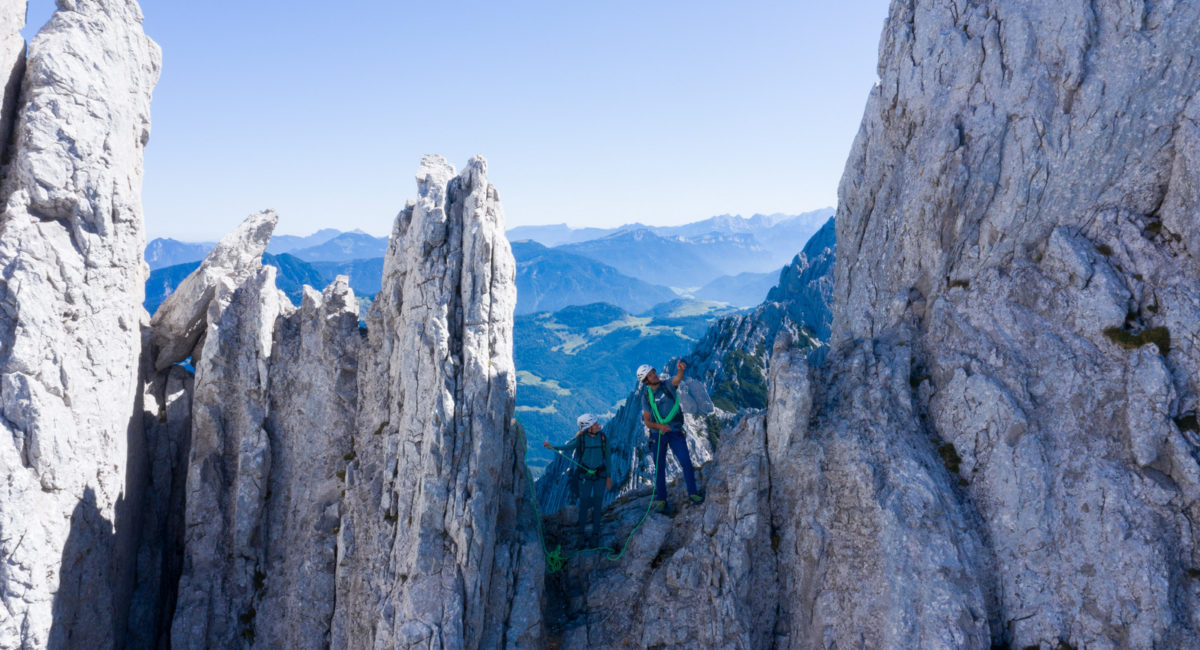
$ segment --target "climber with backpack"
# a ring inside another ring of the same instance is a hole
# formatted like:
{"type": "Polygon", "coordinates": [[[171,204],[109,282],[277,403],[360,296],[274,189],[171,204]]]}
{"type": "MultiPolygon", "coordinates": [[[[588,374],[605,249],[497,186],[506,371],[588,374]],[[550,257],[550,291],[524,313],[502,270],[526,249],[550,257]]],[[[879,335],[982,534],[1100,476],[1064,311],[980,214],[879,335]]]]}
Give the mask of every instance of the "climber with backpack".
{"type": "Polygon", "coordinates": [[[646,365],[639,366],[636,373],[642,391],[643,423],[651,431],[651,448],[655,457],[656,473],[654,510],[667,513],[666,460],[666,451],[669,446],[681,466],[690,504],[703,504],[704,498],[697,488],[692,464],[683,427],[684,421],[683,411],[680,407],[679,387],[682,382],[687,364],[679,359],[676,375],[667,381],[661,381],[653,367],[646,365]]]}
{"type": "Polygon", "coordinates": [[[586,413],[577,418],[577,434],[563,446],[554,446],[547,442],[543,443],[545,448],[561,452],[573,451],[572,457],[568,457],[576,466],[576,474],[579,480],[579,504],[578,527],[580,538],[583,544],[598,545],[600,526],[600,516],[606,491],[612,489],[612,479],[608,472],[609,449],[606,437],[602,432],[596,416],[586,413]],[[589,512],[592,526],[591,536],[585,536],[585,528],[589,512]]]}

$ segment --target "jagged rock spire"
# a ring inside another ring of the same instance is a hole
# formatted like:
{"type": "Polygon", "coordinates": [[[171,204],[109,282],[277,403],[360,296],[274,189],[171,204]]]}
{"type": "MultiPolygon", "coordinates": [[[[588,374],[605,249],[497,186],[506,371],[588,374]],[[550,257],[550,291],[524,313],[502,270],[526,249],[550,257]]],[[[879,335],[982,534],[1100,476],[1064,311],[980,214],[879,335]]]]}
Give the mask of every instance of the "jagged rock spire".
{"type": "Polygon", "coordinates": [[[523,444],[512,419],[515,378],[512,359],[512,314],[515,303],[514,264],[505,235],[498,194],[486,177],[486,162],[477,156],[460,175],[442,157],[426,156],[417,174],[419,196],[397,217],[385,259],[383,287],[368,317],[368,351],[360,365],[359,424],[355,440],[356,459],[347,472],[347,513],[342,525],[338,572],[339,594],[333,639],[334,646],[509,647],[537,642],[541,634],[540,602],[542,562],[523,464],[523,444]]]}
{"type": "Polygon", "coordinates": [[[248,217],[234,230],[225,236],[204,259],[199,268],[184,279],[172,294],[165,299],[156,311],[151,321],[152,339],[155,355],[155,369],[160,371],[193,355],[207,325],[206,316],[211,302],[230,292],[262,267],[261,259],[278,222],[278,214],[272,210],[264,210],[248,217]]]}
{"type": "MultiPolygon", "coordinates": [[[[30,45],[8,166],[1,184],[3,211],[0,221],[0,426],[5,431],[0,449],[0,552],[5,558],[0,573],[0,647],[108,647],[120,643],[132,582],[133,554],[139,519],[141,410],[139,406],[144,237],[140,199],[143,149],[149,137],[149,103],[160,69],[160,50],[142,31],[139,6],[132,2],[64,2],[30,45]]],[[[24,3],[6,3],[1,9],[24,12],[24,3]]],[[[20,23],[8,14],[0,24],[20,23]]]]}

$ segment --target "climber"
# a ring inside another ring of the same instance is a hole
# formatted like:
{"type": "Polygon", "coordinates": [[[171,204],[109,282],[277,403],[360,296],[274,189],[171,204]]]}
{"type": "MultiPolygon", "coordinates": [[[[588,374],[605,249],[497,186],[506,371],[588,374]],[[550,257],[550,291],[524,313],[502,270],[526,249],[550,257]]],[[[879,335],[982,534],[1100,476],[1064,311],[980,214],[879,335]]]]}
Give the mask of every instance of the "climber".
{"type": "Polygon", "coordinates": [[[641,365],[636,372],[639,383],[644,389],[642,397],[644,425],[656,433],[651,433],[651,448],[655,454],[656,474],[654,510],[665,513],[668,507],[665,471],[667,446],[673,452],[681,467],[690,503],[699,505],[705,499],[696,486],[693,467],[688,450],[686,436],[683,431],[684,419],[677,389],[682,381],[687,364],[679,359],[676,375],[668,381],[661,381],[653,368],[648,365],[641,365]]]}
{"type": "Polygon", "coordinates": [[[577,418],[577,434],[563,446],[553,446],[548,442],[543,443],[547,449],[559,451],[573,451],[574,461],[579,480],[579,505],[578,528],[581,545],[598,546],[602,505],[606,491],[612,489],[612,479],[608,472],[609,450],[606,437],[602,432],[596,416],[586,412],[577,418]],[[589,510],[591,514],[592,532],[590,536],[585,536],[585,528],[589,510]]]}

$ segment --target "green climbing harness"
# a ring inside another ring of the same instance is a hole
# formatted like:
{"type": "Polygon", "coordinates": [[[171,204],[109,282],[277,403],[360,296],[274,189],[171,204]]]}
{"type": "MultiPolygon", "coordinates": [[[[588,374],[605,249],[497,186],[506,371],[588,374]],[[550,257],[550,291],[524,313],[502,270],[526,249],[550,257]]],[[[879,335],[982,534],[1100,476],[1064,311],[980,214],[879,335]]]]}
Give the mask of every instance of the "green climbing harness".
{"type": "Polygon", "coordinates": [[[647,385],[646,389],[649,403],[656,421],[658,424],[665,424],[671,421],[679,411],[680,407],[680,400],[678,390],[675,391],[675,401],[672,408],[669,412],[666,417],[661,416],[653,394],[653,389],[647,385]]]}

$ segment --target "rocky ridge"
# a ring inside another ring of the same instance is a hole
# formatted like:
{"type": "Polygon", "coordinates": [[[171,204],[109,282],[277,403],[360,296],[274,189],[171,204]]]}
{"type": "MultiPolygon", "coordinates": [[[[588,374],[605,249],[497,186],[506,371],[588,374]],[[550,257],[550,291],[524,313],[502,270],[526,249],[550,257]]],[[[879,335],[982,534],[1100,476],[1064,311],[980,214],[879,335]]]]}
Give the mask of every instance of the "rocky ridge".
{"type": "Polygon", "coordinates": [[[460,175],[441,157],[425,157],[418,173],[419,198],[398,216],[385,261],[383,287],[361,331],[354,296],[343,276],[320,293],[308,288],[298,309],[275,286],[275,268],[260,262],[275,220],[271,212],[254,215],[222,242],[156,313],[158,363],[171,363],[196,339],[191,358],[196,370],[191,409],[184,552],[171,631],[172,647],[244,646],[353,647],[421,644],[492,647],[536,643],[541,637],[541,558],[519,450],[524,444],[512,421],[515,374],[512,365],[513,269],[496,190],[486,179],[486,162],[475,158],[460,175]],[[204,307],[203,333],[195,335],[196,303],[204,307]]]}
{"type": "MultiPolygon", "coordinates": [[[[30,48],[0,224],[0,414],[14,444],[0,446],[8,481],[0,491],[1,644],[7,647],[149,645],[170,637],[177,646],[498,646],[825,647],[1192,647],[1200,644],[1200,553],[1194,528],[1200,484],[1196,429],[1198,340],[1196,63],[1200,9],[1184,2],[1148,4],[1133,11],[1120,2],[895,2],[881,41],[880,74],[842,184],[829,352],[811,356],[799,330],[737,338],[770,355],[765,413],[742,415],[720,432],[707,475],[708,501],[672,516],[643,515],[648,493],[633,485],[613,501],[605,534],[615,543],[642,522],[620,562],[582,555],[549,580],[556,602],[542,601],[543,571],[512,415],[512,259],[504,243],[499,201],[480,159],[458,175],[443,159],[427,158],[418,173],[419,198],[398,217],[365,346],[344,280],[292,307],[248,246],[243,271],[222,273],[178,310],[181,325],[152,337],[141,309],[140,163],[158,51],[142,34],[135,3],[68,1],[30,48]],[[96,59],[86,73],[62,62],[65,52],[96,59]],[[107,91],[82,97],[72,90],[103,81],[107,91]],[[193,358],[195,377],[168,359],[193,358]]],[[[566,509],[546,522],[551,540],[571,525],[566,509]]]]}
{"type": "MultiPolygon", "coordinates": [[[[911,400],[917,420],[904,426],[878,421],[875,431],[922,431],[946,459],[947,480],[932,492],[937,502],[960,503],[964,517],[937,542],[961,555],[976,553],[976,539],[987,540],[971,584],[984,586],[991,638],[1018,646],[1066,643],[1081,647],[1195,646],[1200,587],[1188,572],[1200,564],[1197,536],[1197,451],[1188,418],[1197,409],[1198,307],[1196,168],[1195,93],[1200,82],[1191,53],[1200,42],[1200,8],[1188,3],[1155,3],[1133,10],[1122,2],[1087,3],[896,3],[881,41],[880,83],[873,92],[841,186],[832,354],[866,348],[896,375],[909,375],[909,390],[898,384],[896,401],[911,400]]],[[[822,383],[835,396],[852,387],[831,369],[822,383]]],[[[841,635],[866,622],[841,613],[841,635]]],[[[841,588],[826,580],[827,594],[841,588]]]]}
{"type": "Polygon", "coordinates": [[[123,619],[130,604],[143,475],[139,376],[142,341],[143,224],[140,201],[142,151],[149,136],[149,104],[160,66],[160,50],[143,32],[137,3],[79,0],[62,7],[31,42],[16,103],[12,78],[20,74],[18,28],[24,23],[24,1],[0,4],[6,106],[16,107],[0,123],[14,125],[2,181],[3,211],[0,223],[0,411],[5,443],[0,445],[0,473],[7,477],[0,491],[0,550],[6,559],[0,571],[0,647],[39,647],[65,644],[98,647],[124,636],[123,619]]]}
{"type": "Polygon", "coordinates": [[[522,458],[523,443],[512,420],[515,383],[511,342],[515,267],[504,233],[498,194],[486,178],[486,162],[476,157],[459,176],[443,158],[426,156],[418,173],[419,197],[397,217],[385,263],[383,287],[368,316],[368,354],[360,368],[359,409],[354,444],[356,459],[347,470],[346,516],[339,536],[338,591],[332,644],[339,647],[372,647],[376,645],[498,647],[535,644],[541,636],[540,598],[543,566],[522,458]]]}

